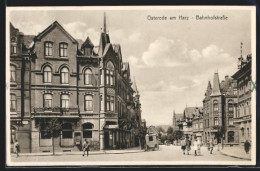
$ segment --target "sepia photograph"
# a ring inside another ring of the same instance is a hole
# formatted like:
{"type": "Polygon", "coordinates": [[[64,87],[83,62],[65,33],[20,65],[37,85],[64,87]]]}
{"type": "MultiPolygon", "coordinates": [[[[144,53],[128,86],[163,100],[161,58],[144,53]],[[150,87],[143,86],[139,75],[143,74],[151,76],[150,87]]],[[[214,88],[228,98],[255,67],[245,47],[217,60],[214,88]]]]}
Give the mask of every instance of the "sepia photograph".
{"type": "Polygon", "coordinates": [[[6,7],[6,166],[90,166],[173,165],[256,165],[256,8],[252,6],[110,6],[49,7],[6,7]]]}

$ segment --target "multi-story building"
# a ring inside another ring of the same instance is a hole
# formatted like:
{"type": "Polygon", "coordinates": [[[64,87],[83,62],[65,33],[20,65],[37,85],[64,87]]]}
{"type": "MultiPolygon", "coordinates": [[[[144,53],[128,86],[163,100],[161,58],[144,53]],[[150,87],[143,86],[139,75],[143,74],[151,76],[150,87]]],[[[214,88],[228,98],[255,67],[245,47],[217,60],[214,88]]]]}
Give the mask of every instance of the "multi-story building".
{"type": "Polygon", "coordinates": [[[218,73],[214,73],[213,86],[212,88],[209,81],[208,85],[203,102],[203,106],[204,134],[204,142],[206,142],[213,138],[217,141],[217,139],[224,139],[224,144],[229,144],[233,145],[238,143],[238,131],[233,123],[234,109],[237,102],[237,85],[233,79],[226,76],[224,80],[220,84],[218,73]]]}
{"type": "Polygon", "coordinates": [[[182,121],[183,119],[183,113],[175,113],[175,109],[173,112],[173,130],[175,131],[180,129],[181,128],[182,130],[182,127],[179,127],[178,122],[182,121]]]}
{"type": "Polygon", "coordinates": [[[193,139],[197,138],[198,140],[202,142],[204,141],[203,132],[203,108],[201,107],[196,107],[193,112],[192,125],[192,133],[193,139]]]}
{"type": "Polygon", "coordinates": [[[236,108],[234,115],[234,124],[238,126],[239,132],[239,143],[242,144],[247,140],[251,143],[251,90],[251,67],[252,69],[251,53],[249,56],[248,54],[246,59],[243,59],[242,54],[238,59],[238,71],[232,76],[235,80],[237,84],[237,98],[238,100],[236,108]]]}
{"type": "Polygon", "coordinates": [[[106,23],[104,18],[104,27],[100,37],[100,41],[99,46],[94,46],[89,37],[81,45],[56,21],[36,36],[25,36],[11,25],[10,27],[11,41],[10,69],[11,89],[10,99],[11,105],[11,125],[12,141],[18,138],[22,152],[38,152],[51,151],[53,143],[57,151],[76,151],[81,149],[81,145],[84,139],[88,140],[92,149],[96,150],[101,149],[108,149],[125,148],[134,146],[137,135],[135,135],[134,128],[141,126],[141,109],[140,96],[136,85],[134,90],[131,79],[129,63],[124,63],[122,57],[120,45],[115,45],[111,44],[109,35],[106,31],[106,23]],[[59,118],[62,122],[60,136],[55,137],[53,142],[50,136],[46,134],[44,127],[38,124],[51,118],[59,118]]]}

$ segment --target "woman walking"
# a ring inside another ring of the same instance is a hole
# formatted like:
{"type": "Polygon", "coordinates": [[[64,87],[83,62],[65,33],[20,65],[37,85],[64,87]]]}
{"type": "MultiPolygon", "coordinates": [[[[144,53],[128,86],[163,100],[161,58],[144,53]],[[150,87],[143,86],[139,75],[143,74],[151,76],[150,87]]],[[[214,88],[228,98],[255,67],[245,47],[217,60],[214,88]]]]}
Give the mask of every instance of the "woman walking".
{"type": "Polygon", "coordinates": [[[185,155],[186,143],[186,138],[184,138],[181,142],[181,148],[183,151],[184,156],[185,155]]]}
{"type": "Polygon", "coordinates": [[[186,146],[187,154],[189,155],[190,148],[191,144],[191,142],[188,138],[186,141],[186,146]]]}
{"type": "Polygon", "coordinates": [[[214,145],[214,142],[212,138],[210,141],[210,154],[212,154],[214,145]]]}
{"type": "Polygon", "coordinates": [[[16,155],[17,158],[19,155],[20,147],[18,141],[19,140],[15,140],[14,147],[14,152],[16,155]]]}
{"type": "Polygon", "coordinates": [[[194,155],[197,156],[198,147],[198,143],[196,138],[193,143],[194,149],[194,155]]]}

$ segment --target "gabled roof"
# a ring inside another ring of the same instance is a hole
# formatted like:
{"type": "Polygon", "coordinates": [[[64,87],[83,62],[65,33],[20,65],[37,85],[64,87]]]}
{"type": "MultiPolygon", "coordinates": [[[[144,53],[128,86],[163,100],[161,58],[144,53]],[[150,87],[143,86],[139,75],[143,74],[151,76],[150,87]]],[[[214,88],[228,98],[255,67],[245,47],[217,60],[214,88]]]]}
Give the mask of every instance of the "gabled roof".
{"type": "Polygon", "coordinates": [[[183,113],[176,113],[174,114],[175,120],[175,121],[182,120],[183,120],[183,113]]]}
{"type": "Polygon", "coordinates": [[[55,28],[57,27],[58,28],[74,43],[78,43],[66,30],[56,21],[54,22],[48,27],[43,31],[36,36],[35,39],[38,40],[42,39],[43,37],[55,28]]]}
{"type": "Polygon", "coordinates": [[[218,73],[215,73],[214,76],[213,84],[212,93],[210,96],[217,96],[221,95],[220,88],[219,78],[218,73]]]}
{"type": "Polygon", "coordinates": [[[193,118],[194,115],[198,115],[201,111],[202,113],[202,107],[186,107],[184,111],[185,113],[185,118],[190,117],[188,118],[193,118]]]}
{"type": "Polygon", "coordinates": [[[87,38],[83,44],[82,43],[81,49],[82,49],[87,46],[93,48],[94,46],[94,45],[88,36],[87,38]]]}

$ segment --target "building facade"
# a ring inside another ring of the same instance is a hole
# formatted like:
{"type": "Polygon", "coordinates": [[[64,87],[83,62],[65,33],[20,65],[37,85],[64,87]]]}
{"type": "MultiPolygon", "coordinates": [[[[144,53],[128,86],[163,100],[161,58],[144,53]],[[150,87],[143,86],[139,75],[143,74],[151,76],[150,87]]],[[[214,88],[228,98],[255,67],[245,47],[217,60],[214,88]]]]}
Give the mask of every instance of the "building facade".
{"type": "Polygon", "coordinates": [[[120,45],[111,44],[109,35],[106,31],[106,19],[104,16],[104,27],[100,37],[99,45],[95,46],[91,41],[89,37],[81,44],[75,39],[56,21],[36,36],[28,36],[24,35],[17,29],[10,24],[11,43],[10,66],[11,91],[10,98],[11,126],[12,142],[17,138],[21,146],[21,152],[47,152],[52,151],[53,142],[57,151],[76,151],[81,150],[81,145],[86,138],[93,150],[113,149],[128,148],[137,145],[135,129],[141,126],[141,109],[140,96],[136,84],[132,82],[129,63],[123,62],[120,45]],[[50,136],[46,134],[44,127],[39,127],[39,123],[52,118],[59,118],[62,122],[61,131],[59,135],[52,141],[50,136]]]}
{"type": "Polygon", "coordinates": [[[251,143],[251,115],[252,117],[251,108],[251,86],[252,82],[251,77],[251,70],[252,66],[251,55],[248,55],[246,59],[243,59],[242,54],[241,56],[238,60],[238,71],[232,76],[235,80],[237,84],[237,98],[238,100],[237,105],[235,109],[234,120],[234,124],[238,127],[239,135],[239,143],[242,144],[247,140],[251,143]]]}
{"type": "Polygon", "coordinates": [[[204,142],[208,142],[210,139],[214,139],[216,143],[222,139],[224,140],[223,143],[227,145],[229,144],[233,145],[234,144],[238,144],[238,131],[233,122],[234,120],[235,107],[237,103],[237,87],[235,81],[227,76],[226,75],[224,80],[220,83],[218,73],[214,73],[213,86],[212,88],[209,81],[208,85],[203,102],[203,110],[204,114],[203,115],[204,129],[203,134],[204,138],[204,142]]]}

